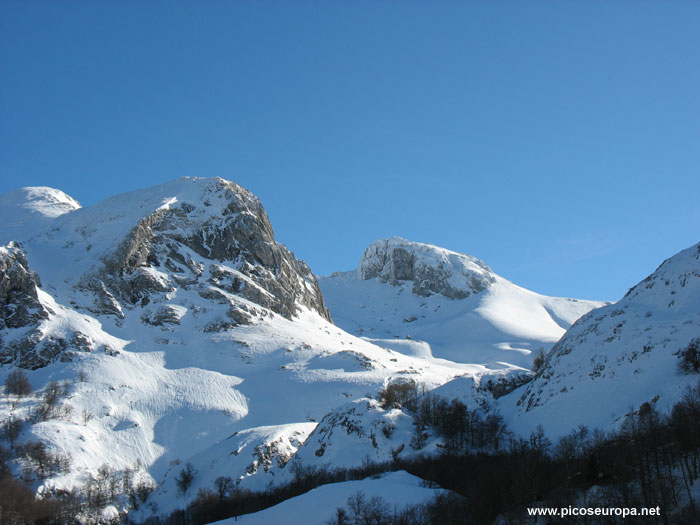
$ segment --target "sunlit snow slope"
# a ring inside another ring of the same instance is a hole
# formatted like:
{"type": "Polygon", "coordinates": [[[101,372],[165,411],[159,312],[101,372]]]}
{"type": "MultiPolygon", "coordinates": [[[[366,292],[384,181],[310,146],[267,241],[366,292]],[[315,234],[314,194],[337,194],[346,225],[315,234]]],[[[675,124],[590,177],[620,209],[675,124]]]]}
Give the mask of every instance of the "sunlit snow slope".
{"type": "Polygon", "coordinates": [[[627,414],[638,410],[643,403],[649,403],[664,412],[680,399],[686,386],[697,383],[697,373],[684,373],[679,369],[682,353],[694,341],[700,340],[700,243],[669,258],[652,274],[634,287],[617,303],[589,313],[578,321],[553,348],[533,381],[524,387],[501,399],[501,406],[515,430],[526,433],[540,423],[554,437],[566,433],[579,424],[608,429],[619,424],[627,414]]]}
{"type": "Polygon", "coordinates": [[[323,525],[333,521],[336,516],[336,509],[343,507],[349,515],[348,499],[361,494],[365,502],[369,502],[372,498],[382,498],[386,510],[402,509],[408,506],[414,506],[432,500],[438,494],[447,494],[445,490],[428,487],[423,480],[402,471],[387,474],[371,479],[335,483],[321,486],[306,493],[259,512],[244,515],[235,519],[224,520],[216,523],[223,524],[258,525],[303,523],[310,525],[323,525]]]}
{"type": "Polygon", "coordinates": [[[367,248],[361,259],[357,270],[318,278],[325,300],[337,325],[350,332],[401,352],[426,358],[430,356],[465,363],[477,363],[499,368],[505,363],[529,369],[532,363],[532,353],[539,348],[547,349],[560,338],[571,324],[584,314],[607,303],[564,298],[547,297],[522,288],[497,275],[483,262],[475,258],[430,245],[413,242],[395,237],[377,241],[367,248]],[[424,343],[405,343],[406,338],[424,343]]]}
{"type": "Polygon", "coordinates": [[[54,218],[80,208],[80,204],[74,199],[60,190],[47,187],[26,187],[0,195],[0,242],[4,243],[10,240],[16,240],[30,236],[34,233],[46,228],[54,218]]]}

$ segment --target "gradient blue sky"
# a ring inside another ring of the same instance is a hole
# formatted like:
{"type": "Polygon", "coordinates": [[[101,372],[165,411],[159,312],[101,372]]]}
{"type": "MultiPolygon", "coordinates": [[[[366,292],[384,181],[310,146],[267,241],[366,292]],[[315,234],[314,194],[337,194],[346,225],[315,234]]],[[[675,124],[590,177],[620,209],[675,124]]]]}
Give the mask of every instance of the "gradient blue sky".
{"type": "Polygon", "coordinates": [[[695,1],[530,1],[526,2],[252,1],[1,1],[0,6],[0,193],[31,184],[58,187],[88,206],[110,195],[184,176],[220,176],[243,184],[262,199],[279,239],[320,274],[354,268],[364,248],[376,238],[397,235],[478,256],[506,278],[540,293],[614,301],[667,257],[700,240],[700,3],[695,1]]]}

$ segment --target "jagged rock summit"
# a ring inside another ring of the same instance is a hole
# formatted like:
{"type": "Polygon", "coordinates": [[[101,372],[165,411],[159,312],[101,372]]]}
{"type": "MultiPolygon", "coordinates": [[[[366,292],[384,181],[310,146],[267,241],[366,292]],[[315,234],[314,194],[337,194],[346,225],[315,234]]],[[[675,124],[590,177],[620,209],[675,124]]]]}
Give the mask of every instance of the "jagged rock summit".
{"type": "MultiPolygon", "coordinates": [[[[220,179],[183,178],[167,184],[109,199],[83,216],[73,228],[86,243],[101,242],[104,234],[95,230],[93,224],[114,221],[108,212],[116,205],[142,212],[128,222],[129,229],[118,234],[120,242],[104,251],[101,257],[102,267],[96,268],[84,284],[100,293],[104,284],[110,293],[129,304],[148,303],[151,294],[171,291],[176,286],[198,286],[202,295],[216,295],[219,300],[227,300],[219,291],[237,295],[288,318],[293,317],[301,305],[316,311],[325,318],[330,319],[315,279],[305,263],[297,260],[287,248],[275,241],[272,226],[260,201],[250,192],[235,183],[220,179]]],[[[244,306],[240,306],[231,317],[239,322],[247,317],[244,306]]]]}
{"type": "Polygon", "coordinates": [[[363,280],[376,278],[380,281],[395,285],[407,281],[412,282],[412,292],[417,295],[424,296],[439,294],[452,299],[463,299],[474,293],[479,293],[495,281],[495,276],[487,264],[477,258],[427,244],[412,242],[398,237],[376,240],[364,252],[358,266],[358,277],[363,280]]]}

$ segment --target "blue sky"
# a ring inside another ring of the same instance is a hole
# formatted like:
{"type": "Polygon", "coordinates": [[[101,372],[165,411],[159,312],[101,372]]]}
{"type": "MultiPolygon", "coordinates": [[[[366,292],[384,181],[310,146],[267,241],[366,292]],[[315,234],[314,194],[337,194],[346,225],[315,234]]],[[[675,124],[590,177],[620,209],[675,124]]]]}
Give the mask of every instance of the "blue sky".
{"type": "Polygon", "coordinates": [[[397,235],[478,256],[515,283],[545,294],[613,300],[679,250],[700,241],[700,39],[698,2],[593,1],[463,2],[333,2],[23,1],[3,0],[0,13],[0,193],[31,184],[58,187],[88,206],[113,194],[185,176],[219,176],[236,181],[262,198],[278,237],[319,274],[354,268],[364,248],[376,238],[397,235]]]}

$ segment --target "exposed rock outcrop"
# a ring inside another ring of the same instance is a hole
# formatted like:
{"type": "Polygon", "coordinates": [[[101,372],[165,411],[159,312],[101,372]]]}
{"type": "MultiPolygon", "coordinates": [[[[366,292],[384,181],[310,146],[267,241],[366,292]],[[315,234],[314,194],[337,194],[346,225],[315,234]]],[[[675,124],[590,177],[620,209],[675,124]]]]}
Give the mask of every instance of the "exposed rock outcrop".
{"type": "MultiPolygon", "coordinates": [[[[330,316],[315,278],[306,264],[296,259],[288,249],[275,241],[272,226],[260,201],[251,193],[235,183],[220,179],[194,180],[190,184],[204,185],[201,202],[179,201],[175,204],[161,207],[141,219],[115,248],[103,257],[104,268],[87,279],[85,288],[93,290],[97,294],[96,309],[120,316],[120,303],[145,306],[157,295],[172,292],[179,286],[199,285],[204,288],[210,284],[260,305],[288,318],[296,316],[299,306],[306,306],[330,321],[330,316]]],[[[214,293],[202,290],[201,295],[214,293]]]]}
{"type": "Polygon", "coordinates": [[[48,313],[38,300],[37,288],[40,284],[38,276],[30,270],[25,254],[15,242],[0,248],[0,329],[6,328],[18,328],[33,324],[48,317],[48,313]]]}
{"type": "Polygon", "coordinates": [[[148,324],[155,326],[172,325],[179,325],[181,319],[186,313],[187,309],[181,306],[175,305],[162,305],[154,311],[147,312],[142,316],[142,320],[148,324]]]}
{"type": "MultiPolygon", "coordinates": [[[[40,284],[38,276],[30,269],[24,252],[17,243],[13,242],[0,249],[0,364],[13,363],[22,368],[31,369],[39,368],[56,360],[71,343],[61,336],[45,336],[40,329],[40,324],[53,313],[40,302],[37,289],[40,284]]],[[[79,345],[85,345],[86,337],[81,334],[74,334],[74,340],[79,345]]]]}
{"type": "Polygon", "coordinates": [[[361,279],[378,278],[380,282],[387,282],[392,285],[408,281],[413,282],[412,290],[415,295],[425,296],[439,294],[452,299],[463,299],[474,293],[480,293],[496,280],[493,273],[486,263],[475,258],[426,244],[412,242],[396,237],[376,241],[365,250],[359,265],[358,272],[361,279]]]}

